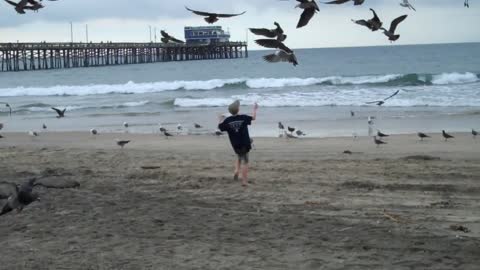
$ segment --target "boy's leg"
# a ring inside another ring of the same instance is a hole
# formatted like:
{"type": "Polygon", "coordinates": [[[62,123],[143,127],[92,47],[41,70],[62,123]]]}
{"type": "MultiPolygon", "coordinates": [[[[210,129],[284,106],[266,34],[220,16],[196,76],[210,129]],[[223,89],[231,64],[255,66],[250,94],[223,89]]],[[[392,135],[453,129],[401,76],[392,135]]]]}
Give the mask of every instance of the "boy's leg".
{"type": "Polygon", "coordinates": [[[245,186],[248,184],[248,180],[249,164],[248,152],[246,153],[244,153],[241,157],[241,161],[243,161],[243,165],[241,169],[242,177],[242,185],[245,186]]]}
{"type": "Polygon", "coordinates": [[[234,181],[238,180],[238,177],[240,172],[241,166],[241,161],[239,157],[235,162],[234,181]]]}

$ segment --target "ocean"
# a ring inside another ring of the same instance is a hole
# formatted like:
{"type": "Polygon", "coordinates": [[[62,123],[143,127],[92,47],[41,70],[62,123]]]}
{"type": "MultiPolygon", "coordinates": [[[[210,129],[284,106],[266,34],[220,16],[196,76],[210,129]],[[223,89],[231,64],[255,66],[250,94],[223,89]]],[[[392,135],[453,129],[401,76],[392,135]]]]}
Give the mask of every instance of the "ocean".
{"type": "Polygon", "coordinates": [[[130,124],[129,132],[149,133],[158,131],[159,124],[173,130],[180,123],[188,130],[197,133],[209,133],[215,131],[218,114],[226,113],[226,106],[234,100],[239,99],[243,105],[242,113],[250,113],[253,102],[258,102],[260,106],[257,123],[252,128],[253,136],[278,136],[277,124],[280,120],[287,126],[295,126],[316,137],[335,136],[368,135],[367,116],[376,116],[375,127],[387,133],[439,132],[443,129],[453,132],[467,132],[474,128],[480,129],[480,43],[424,45],[347,48],[311,49],[296,50],[299,66],[295,67],[285,63],[273,64],[265,63],[261,57],[269,51],[250,51],[249,58],[243,59],[177,62],[11,73],[0,73],[0,102],[9,102],[15,111],[10,118],[5,108],[0,108],[0,121],[6,125],[3,131],[26,132],[30,130],[41,130],[42,124],[46,124],[49,131],[86,131],[94,127],[101,132],[124,132],[123,121],[130,124]],[[399,94],[381,107],[365,104],[370,101],[384,98],[401,89],[399,94]],[[56,119],[51,107],[67,108],[66,119],[56,119]],[[204,128],[195,131],[192,123],[200,123],[204,128]],[[350,117],[350,111],[354,111],[356,116],[350,117]]]}

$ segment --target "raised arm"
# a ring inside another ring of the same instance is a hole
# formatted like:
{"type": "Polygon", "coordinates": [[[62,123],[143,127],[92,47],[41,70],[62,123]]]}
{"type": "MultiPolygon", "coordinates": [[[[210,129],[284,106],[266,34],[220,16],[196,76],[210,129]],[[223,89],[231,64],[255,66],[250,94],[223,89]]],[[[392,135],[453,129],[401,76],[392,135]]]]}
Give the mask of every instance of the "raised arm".
{"type": "Polygon", "coordinates": [[[258,108],[258,104],[256,102],[254,105],[252,117],[252,120],[256,120],[257,112],[258,108]]]}

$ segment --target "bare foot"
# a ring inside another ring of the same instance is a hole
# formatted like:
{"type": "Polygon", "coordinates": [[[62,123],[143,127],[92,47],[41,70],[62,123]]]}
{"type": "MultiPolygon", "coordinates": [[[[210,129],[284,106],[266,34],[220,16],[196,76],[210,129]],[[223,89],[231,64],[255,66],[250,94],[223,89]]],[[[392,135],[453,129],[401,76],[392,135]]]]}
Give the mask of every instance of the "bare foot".
{"type": "Polygon", "coordinates": [[[238,181],[239,177],[238,173],[234,173],[233,181],[234,179],[234,181],[238,181]]]}

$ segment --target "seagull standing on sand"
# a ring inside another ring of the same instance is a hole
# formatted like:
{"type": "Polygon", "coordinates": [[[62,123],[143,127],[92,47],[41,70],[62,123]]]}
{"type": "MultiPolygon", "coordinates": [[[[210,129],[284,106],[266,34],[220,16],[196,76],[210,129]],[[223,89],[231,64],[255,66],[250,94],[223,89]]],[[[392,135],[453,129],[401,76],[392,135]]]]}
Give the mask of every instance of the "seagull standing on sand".
{"type": "Polygon", "coordinates": [[[117,145],[121,147],[122,150],[126,144],[130,143],[130,140],[119,140],[117,139],[116,141],[117,145]]]}
{"type": "Polygon", "coordinates": [[[378,140],[376,136],[372,137],[374,138],[374,142],[378,148],[381,144],[387,144],[387,143],[379,139],[378,140]]]}
{"type": "Polygon", "coordinates": [[[53,109],[57,114],[57,118],[63,118],[65,117],[65,113],[67,109],[65,108],[62,110],[61,110],[57,108],[51,107],[52,111],[53,109]]]}
{"type": "Polygon", "coordinates": [[[36,179],[34,178],[18,187],[16,186],[13,194],[8,197],[7,203],[3,207],[0,213],[0,216],[8,213],[16,209],[18,213],[22,211],[24,207],[30,204],[39,199],[39,194],[33,193],[33,189],[36,179]]]}
{"type": "Polygon", "coordinates": [[[159,129],[161,133],[163,133],[167,132],[167,129],[163,127],[160,125],[159,129]]]}
{"type": "Polygon", "coordinates": [[[95,129],[91,129],[90,131],[91,135],[96,136],[94,135],[98,135],[98,131],[95,129]]]}
{"type": "Polygon", "coordinates": [[[297,136],[300,136],[298,137],[302,136],[306,136],[307,134],[300,130],[297,130],[296,132],[297,136]]]}
{"type": "Polygon", "coordinates": [[[355,117],[355,112],[354,111],[350,111],[350,115],[351,117],[355,117]]]}
{"type": "Polygon", "coordinates": [[[43,130],[47,130],[47,128],[46,124],[43,124],[42,126],[43,130]]]}
{"type": "Polygon", "coordinates": [[[279,137],[282,137],[285,129],[284,125],[280,122],[278,122],[279,137]]]}
{"type": "Polygon", "coordinates": [[[28,134],[29,136],[33,137],[37,137],[40,135],[35,131],[29,131],[28,134]]]}
{"type": "Polygon", "coordinates": [[[430,138],[430,136],[424,133],[420,132],[417,133],[417,134],[421,141],[422,141],[426,138],[430,138]]]}
{"type": "Polygon", "coordinates": [[[124,128],[128,129],[129,125],[127,122],[124,122],[123,124],[124,128]]]}
{"type": "Polygon", "coordinates": [[[163,133],[167,140],[169,137],[173,137],[173,135],[165,130],[163,133]]]}
{"type": "Polygon", "coordinates": [[[478,132],[476,130],[472,129],[472,132],[471,132],[473,136],[473,137],[475,140],[478,134],[478,132]]]}
{"type": "Polygon", "coordinates": [[[380,130],[377,130],[377,136],[381,138],[389,137],[390,135],[382,133],[380,130]]]}
{"type": "Polygon", "coordinates": [[[408,8],[415,11],[417,10],[409,3],[409,0],[402,0],[402,3],[401,1],[400,6],[408,8]]]}
{"type": "Polygon", "coordinates": [[[194,127],[197,129],[199,129],[203,128],[200,124],[194,123],[194,127]]]}
{"type": "Polygon", "coordinates": [[[442,134],[446,142],[448,139],[452,139],[455,137],[445,132],[445,130],[442,130],[442,134]]]}
{"type": "Polygon", "coordinates": [[[306,26],[316,13],[320,10],[315,0],[297,0],[297,2],[301,2],[294,8],[299,8],[304,10],[301,15],[296,28],[300,28],[306,26]]]}

